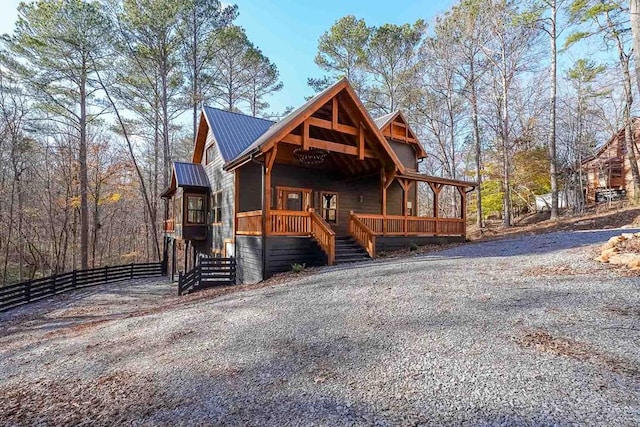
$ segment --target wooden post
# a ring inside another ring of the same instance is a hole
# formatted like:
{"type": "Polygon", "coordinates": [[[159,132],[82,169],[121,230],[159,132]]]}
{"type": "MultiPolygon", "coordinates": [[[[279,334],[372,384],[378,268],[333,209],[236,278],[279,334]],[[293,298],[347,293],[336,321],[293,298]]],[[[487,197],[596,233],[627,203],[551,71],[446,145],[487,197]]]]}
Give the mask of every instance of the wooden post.
{"type": "Polygon", "coordinates": [[[457,187],[457,189],[461,197],[461,211],[460,215],[462,220],[463,220],[462,227],[462,236],[466,238],[466,207],[467,203],[466,198],[466,193],[464,187],[457,187]]]}
{"type": "Polygon", "coordinates": [[[174,275],[177,267],[176,254],[176,241],[174,238],[172,241],[172,259],[171,278],[172,283],[174,280],[174,275]]]}
{"type": "Polygon", "coordinates": [[[436,184],[429,182],[429,186],[430,186],[432,190],[434,195],[433,204],[433,215],[435,223],[435,235],[439,235],[439,224],[438,220],[439,206],[439,193],[442,188],[442,184],[436,184]]]}
{"type": "Polygon", "coordinates": [[[77,270],[73,270],[72,275],[72,287],[75,289],[77,286],[77,270]]]}
{"type": "Polygon", "coordinates": [[[190,243],[187,239],[187,241],[185,241],[185,245],[184,250],[185,254],[184,261],[184,270],[186,273],[188,266],[188,262],[189,244],[190,243]]]}
{"type": "Polygon", "coordinates": [[[309,121],[305,120],[303,124],[302,145],[303,150],[309,150],[310,146],[309,129],[309,121]]]}
{"type": "Polygon", "coordinates": [[[402,210],[404,218],[403,223],[403,230],[405,237],[408,233],[408,211],[407,207],[408,203],[409,188],[410,184],[408,180],[403,179],[399,181],[403,190],[403,210],[402,210]]]}
{"type": "Polygon", "coordinates": [[[383,217],[382,224],[382,231],[383,235],[386,235],[387,225],[387,190],[393,181],[395,177],[395,171],[388,174],[383,169],[382,172],[382,213],[383,217]]]}
{"type": "Polygon", "coordinates": [[[52,280],[51,285],[51,293],[54,294],[55,294],[56,290],[56,280],[57,274],[54,274],[51,279],[52,280]]]}
{"type": "Polygon", "coordinates": [[[134,269],[134,265],[132,262],[130,265],[130,278],[133,279],[134,269]]]}
{"type": "Polygon", "coordinates": [[[365,147],[364,128],[362,124],[363,123],[360,123],[358,133],[358,157],[360,161],[363,161],[365,157],[365,147]]]}
{"type": "Polygon", "coordinates": [[[332,130],[336,130],[338,122],[338,101],[336,96],[335,95],[332,99],[332,130]]]}
{"type": "MultiPolygon", "coordinates": [[[[28,303],[31,299],[31,280],[30,280],[25,283],[25,294],[24,298],[28,303]]],[[[75,274],[75,269],[74,272],[75,274]]]]}
{"type": "Polygon", "coordinates": [[[265,166],[264,189],[264,200],[263,207],[265,222],[263,225],[264,234],[267,235],[271,234],[271,217],[270,213],[271,207],[271,176],[273,167],[277,153],[277,143],[272,149],[272,150],[266,153],[265,166]]]}
{"type": "Polygon", "coordinates": [[[108,280],[108,266],[105,266],[104,271],[104,282],[106,283],[108,280]]]}

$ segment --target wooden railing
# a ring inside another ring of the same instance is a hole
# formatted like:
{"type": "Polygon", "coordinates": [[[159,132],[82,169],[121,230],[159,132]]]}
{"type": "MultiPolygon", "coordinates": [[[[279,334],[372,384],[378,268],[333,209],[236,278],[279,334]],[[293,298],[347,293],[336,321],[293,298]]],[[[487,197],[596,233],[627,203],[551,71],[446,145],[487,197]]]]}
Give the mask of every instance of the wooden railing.
{"type": "MultiPolygon", "coordinates": [[[[349,227],[349,233],[367,252],[371,258],[374,258],[376,253],[376,233],[363,221],[357,215],[352,212],[350,216],[349,227]]],[[[371,225],[375,222],[369,221],[371,225]]]]}
{"type": "Polygon", "coordinates": [[[464,220],[457,218],[442,218],[388,215],[387,216],[370,214],[352,214],[365,226],[369,229],[376,235],[417,236],[421,235],[432,236],[465,236],[464,220]]]}
{"type": "Polygon", "coordinates": [[[198,264],[193,270],[185,273],[179,272],[178,289],[178,295],[183,295],[211,287],[220,286],[232,285],[236,284],[236,258],[224,258],[204,257],[199,259],[198,264]]]}
{"type": "Polygon", "coordinates": [[[270,226],[268,232],[271,235],[277,235],[298,236],[311,235],[311,216],[309,211],[271,210],[269,215],[268,222],[270,226]]]}
{"type": "Polygon", "coordinates": [[[328,261],[328,265],[333,265],[335,261],[335,233],[326,221],[312,209],[310,209],[311,229],[311,234],[319,244],[323,250],[327,255],[328,261]]]}
{"type": "Polygon", "coordinates": [[[164,223],[164,231],[167,233],[174,233],[175,231],[175,220],[173,219],[166,219],[164,223]]]}
{"type": "Polygon", "coordinates": [[[236,214],[236,234],[241,235],[262,235],[262,210],[255,210],[257,211],[244,212],[240,212],[236,214]]]}

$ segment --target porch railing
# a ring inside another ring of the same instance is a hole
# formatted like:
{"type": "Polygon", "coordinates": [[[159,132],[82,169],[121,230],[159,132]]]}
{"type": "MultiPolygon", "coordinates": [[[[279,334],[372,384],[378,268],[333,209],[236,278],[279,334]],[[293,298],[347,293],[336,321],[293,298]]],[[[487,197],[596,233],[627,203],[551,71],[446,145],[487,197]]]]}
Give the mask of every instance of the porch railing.
{"type": "Polygon", "coordinates": [[[262,210],[255,210],[257,211],[242,212],[236,213],[236,234],[241,235],[262,235],[262,210]]]}
{"type": "Polygon", "coordinates": [[[389,215],[361,214],[352,214],[357,219],[373,233],[377,235],[415,236],[420,235],[443,236],[464,236],[465,232],[464,226],[465,224],[464,219],[456,218],[444,218],[424,217],[389,215]]]}
{"type": "MultiPolygon", "coordinates": [[[[267,227],[266,234],[270,235],[295,236],[306,236],[313,237],[318,243],[327,256],[329,265],[333,264],[335,260],[335,233],[325,221],[314,210],[304,211],[271,210],[266,223],[267,227]]],[[[236,215],[236,234],[241,235],[263,235],[262,220],[262,210],[248,212],[241,212],[236,215]]]]}

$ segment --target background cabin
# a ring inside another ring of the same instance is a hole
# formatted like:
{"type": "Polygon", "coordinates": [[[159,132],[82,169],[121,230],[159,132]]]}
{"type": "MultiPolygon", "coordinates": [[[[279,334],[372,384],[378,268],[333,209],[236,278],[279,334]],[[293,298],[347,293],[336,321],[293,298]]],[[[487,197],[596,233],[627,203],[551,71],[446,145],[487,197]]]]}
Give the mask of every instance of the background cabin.
{"type": "Polygon", "coordinates": [[[466,230],[466,194],[474,188],[473,183],[430,176],[418,172],[419,161],[427,155],[400,111],[373,120],[344,78],[277,122],[207,107],[203,107],[191,164],[175,162],[170,186],[163,194],[169,205],[165,227],[172,269],[189,269],[196,261],[198,254],[236,257],[240,283],[258,282],[278,272],[289,271],[294,263],[314,266],[357,261],[372,257],[383,251],[436,242],[465,240],[466,230]],[[439,195],[444,187],[452,187],[458,211],[448,219],[440,216],[439,195]],[[429,200],[433,216],[418,216],[418,185],[421,181],[432,190],[429,200]]]}
{"type": "MultiPolygon", "coordinates": [[[[593,157],[583,162],[582,167],[586,175],[585,200],[589,203],[605,201],[609,199],[634,198],[634,192],[633,179],[628,149],[625,145],[625,131],[623,127],[604,145],[599,149],[593,157]]],[[[634,141],[638,141],[640,137],[640,124],[637,117],[633,119],[634,141]]]]}

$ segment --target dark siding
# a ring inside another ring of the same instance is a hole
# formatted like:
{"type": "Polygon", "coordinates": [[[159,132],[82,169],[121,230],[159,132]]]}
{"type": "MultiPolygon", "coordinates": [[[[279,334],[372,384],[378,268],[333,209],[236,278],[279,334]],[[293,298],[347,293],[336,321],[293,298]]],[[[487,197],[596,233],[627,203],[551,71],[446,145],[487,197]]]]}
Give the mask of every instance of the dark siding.
{"type": "MultiPolygon", "coordinates": [[[[277,195],[275,190],[276,186],[309,188],[313,190],[313,206],[320,213],[320,193],[324,191],[338,193],[338,224],[332,226],[338,235],[348,235],[349,212],[352,210],[357,213],[381,214],[381,200],[380,179],[379,175],[375,175],[346,181],[343,177],[331,173],[280,164],[276,164],[273,169],[272,182],[272,208],[276,208],[277,195]],[[364,195],[361,203],[359,195],[364,195]]],[[[400,205],[402,199],[400,195],[400,205]]]]}
{"type": "Polygon", "coordinates": [[[239,207],[239,212],[247,212],[262,209],[262,197],[263,193],[262,188],[262,166],[253,162],[249,162],[235,170],[239,175],[239,188],[235,191],[238,191],[239,207]]]}
{"type": "MultiPolygon", "coordinates": [[[[234,215],[234,192],[235,178],[234,173],[223,171],[224,161],[219,151],[217,145],[214,150],[213,159],[209,159],[209,163],[205,165],[207,156],[203,156],[202,164],[204,165],[211,187],[211,193],[223,190],[222,203],[222,224],[210,225],[210,250],[224,250],[224,239],[233,239],[234,215]]],[[[211,130],[209,130],[206,138],[205,149],[215,143],[211,130]]],[[[208,220],[211,217],[207,215],[208,220]]]]}
{"type": "Polygon", "coordinates": [[[404,166],[412,170],[417,170],[417,158],[416,153],[412,145],[404,143],[398,142],[388,139],[389,143],[396,154],[404,166]]]}
{"type": "Polygon", "coordinates": [[[459,236],[425,236],[421,237],[401,236],[378,236],[376,239],[376,252],[378,253],[382,251],[391,251],[409,248],[413,242],[418,246],[434,244],[443,244],[460,242],[464,242],[466,238],[459,236]]]}
{"type": "MultiPolygon", "coordinates": [[[[403,190],[400,184],[396,181],[394,181],[387,190],[387,215],[402,215],[403,213],[402,207],[403,203],[403,190]]],[[[409,188],[409,196],[408,200],[412,203],[414,216],[416,203],[415,202],[416,199],[415,184],[411,184],[409,188]]]]}
{"type": "Polygon", "coordinates": [[[237,236],[235,246],[237,265],[237,282],[240,284],[250,284],[259,282],[263,280],[262,274],[263,270],[263,238],[258,236],[237,236]]]}
{"type": "Polygon", "coordinates": [[[321,249],[312,238],[304,237],[271,236],[266,239],[266,276],[269,277],[277,273],[291,271],[293,263],[304,264],[307,266],[319,266],[326,265],[327,260],[326,256],[321,249]]]}

